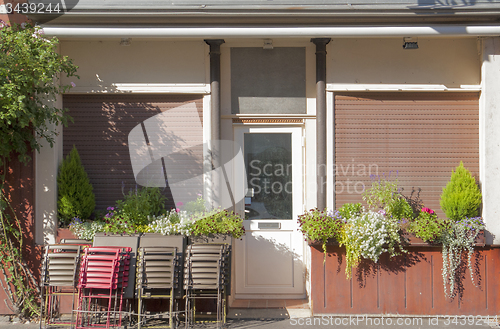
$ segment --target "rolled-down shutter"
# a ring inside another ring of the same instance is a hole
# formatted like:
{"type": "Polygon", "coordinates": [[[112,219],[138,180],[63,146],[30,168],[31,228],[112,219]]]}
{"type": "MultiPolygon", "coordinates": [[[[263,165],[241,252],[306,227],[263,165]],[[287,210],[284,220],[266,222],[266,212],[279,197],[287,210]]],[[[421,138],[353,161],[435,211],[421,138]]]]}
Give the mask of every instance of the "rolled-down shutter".
{"type": "MultiPolygon", "coordinates": [[[[69,109],[69,113],[75,121],[63,130],[63,152],[65,157],[71,150],[74,144],[77,148],[83,164],[93,185],[96,198],[96,208],[102,210],[113,205],[132,189],[136,188],[137,184],[133,171],[128,138],[131,131],[143,128],[148,142],[153,143],[160,141],[167,147],[174,150],[180,147],[189,147],[190,156],[180,159],[175,163],[170,162],[171,170],[178,171],[190,171],[191,176],[202,175],[203,142],[202,133],[202,95],[64,95],[63,100],[64,107],[69,109]],[[153,137],[151,129],[143,124],[146,120],[165,112],[168,111],[168,121],[169,133],[161,136],[153,137]]],[[[170,189],[167,187],[162,189],[165,195],[169,198],[170,206],[174,206],[170,189]]],[[[146,150],[144,158],[145,162],[151,161],[146,150]]],[[[199,191],[190,191],[193,200],[199,191]]]]}
{"type": "Polygon", "coordinates": [[[335,94],[335,116],[336,208],[347,202],[361,202],[363,189],[371,186],[372,179],[378,179],[378,176],[397,178],[405,196],[410,196],[413,190],[415,197],[419,190],[419,196],[425,206],[435,210],[439,216],[444,216],[439,204],[442,189],[449,181],[452,170],[462,161],[473,175],[479,175],[479,148],[478,95],[474,93],[369,93],[364,94],[335,94]]]}

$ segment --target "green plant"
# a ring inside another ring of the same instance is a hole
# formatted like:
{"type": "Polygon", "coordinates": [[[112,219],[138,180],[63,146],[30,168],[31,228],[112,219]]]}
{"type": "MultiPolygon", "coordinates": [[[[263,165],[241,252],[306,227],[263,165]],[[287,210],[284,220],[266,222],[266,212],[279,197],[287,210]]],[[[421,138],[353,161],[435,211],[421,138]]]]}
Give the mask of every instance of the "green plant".
{"type": "Polygon", "coordinates": [[[80,239],[92,241],[94,238],[96,233],[100,232],[104,232],[105,222],[101,220],[83,221],[79,218],[74,218],[69,224],[69,228],[73,234],[80,239]]]}
{"type": "MultiPolygon", "coordinates": [[[[25,246],[21,229],[21,222],[10,202],[6,175],[8,168],[7,164],[13,155],[23,163],[28,163],[31,159],[31,153],[35,150],[39,151],[41,147],[46,141],[52,148],[59,124],[66,125],[70,119],[66,110],[56,107],[57,96],[67,91],[72,86],[59,83],[61,76],[74,77],[77,68],[69,58],[60,56],[57,38],[47,39],[43,37],[43,30],[28,24],[9,26],[0,19],[0,169],[0,250],[1,276],[0,284],[5,293],[7,306],[18,315],[29,317],[40,314],[37,300],[39,289],[31,269],[27,265],[22,252],[25,246]]],[[[9,185],[19,188],[18,182],[9,185]]]]}
{"type": "Polygon", "coordinates": [[[470,218],[478,215],[479,207],[481,203],[482,197],[481,193],[475,179],[466,168],[465,169],[461,161],[459,165],[452,173],[450,180],[447,185],[443,189],[440,202],[441,207],[447,217],[454,221],[458,221],[468,217],[470,218]]]}
{"type": "Polygon", "coordinates": [[[380,209],[385,209],[387,205],[390,205],[399,196],[398,187],[398,183],[397,178],[393,181],[391,181],[384,176],[377,176],[371,175],[372,183],[371,187],[363,192],[362,197],[369,207],[377,211],[380,209]]]}
{"type": "Polygon", "coordinates": [[[419,216],[415,220],[410,223],[408,231],[415,234],[418,237],[427,242],[438,242],[446,230],[450,228],[450,222],[447,220],[443,220],[439,219],[433,210],[425,207],[421,209],[419,216]]]}
{"type": "Polygon", "coordinates": [[[363,212],[363,207],[361,203],[345,203],[345,204],[341,206],[338,210],[339,215],[344,219],[346,219],[351,218],[360,214],[363,212]]]}
{"type": "Polygon", "coordinates": [[[326,243],[329,238],[334,238],[338,240],[340,237],[342,227],[345,223],[339,211],[335,212],[325,210],[321,211],[316,208],[310,210],[299,216],[298,220],[300,228],[299,229],[306,238],[306,240],[315,241],[321,241],[326,260],[326,243]]]}
{"type": "Polygon", "coordinates": [[[456,295],[455,290],[455,282],[461,279],[457,276],[459,275],[457,270],[461,263],[463,252],[467,253],[468,268],[470,272],[470,276],[473,283],[474,283],[473,271],[471,259],[474,249],[475,240],[480,231],[486,228],[481,217],[476,217],[474,218],[466,218],[457,222],[451,222],[451,226],[450,229],[446,230],[440,239],[443,245],[442,254],[443,260],[442,273],[445,296],[452,298],[456,295]]]}
{"type": "Polygon", "coordinates": [[[203,235],[208,236],[221,234],[226,235],[230,235],[235,238],[240,238],[245,234],[245,230],[243,226],[243,221],[240,216],[231,211],[225,210],[214,210],[205,214],[201,214],[196,218],[194,218],[192,223],[189,226],[190,235],[197,236],[203,235]]]}
{"type": "Polygon", "coordinates": [[[176,209],[172,209],[172,210],[163,215],[151,218],[151,221],[149,225],[149,231],[155,233],[160,233],[164,235],[183,235],[190,236],[190,228],[192,223],[192,219],[188,217],[186,211],[179,211],[176,209]]]}
{"type": "Polygon", "coordinates": [[[206,201],[203,199],[201,194],[198,194],[196,200],[188,202],[182,207],[183,210],[189,213],[201,213],[206,211],[207,209],[206,205],[206,201]]]}
{"type": "Polygon", "coordinates": [[[165,211],[165,203],[167,199],[161,192],[160,188],[150,188],[145,187],[141,188],[136,188],[135,191],[130,191],[124,198],[124,200],[118,200],[116,207],[117,216],[120,216],[131,220],[133,225],[145,225],[149,224],[149,217],[159,215],[165,211]]]}
{"type": "Polygon", "coordinates": [[[90,217],[95,208],[95,196],[93,192],[93,188],[82,164],[77,150],[74,145],[70,153],[63,161],[59,168],[57,180],[58,188],[58,212],[60,221],[64,224],[68,224],[72,218],[76,217],[86,219],[90,217]]]}
{"type": "Polygon", "coordinates": [[[398,194],[391,202],[387,204],[385,208],[386,216],[391,217],[397,220],[408,219],[412,219],[414,216],[414,212],[412,208],[406,199],[402,195],[398,194]]]}

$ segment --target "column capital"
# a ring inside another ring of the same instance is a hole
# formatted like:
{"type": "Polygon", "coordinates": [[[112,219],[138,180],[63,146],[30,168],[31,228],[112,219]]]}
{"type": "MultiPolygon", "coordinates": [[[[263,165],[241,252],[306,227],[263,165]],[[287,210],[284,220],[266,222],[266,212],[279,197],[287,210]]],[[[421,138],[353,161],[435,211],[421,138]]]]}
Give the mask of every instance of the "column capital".
{"type": "Polygon", "coordinates": [[[226,42],[222,39],[205,39],[204,42],[210,46],[210,52],[220,54],[220,45],[226,42]]]}

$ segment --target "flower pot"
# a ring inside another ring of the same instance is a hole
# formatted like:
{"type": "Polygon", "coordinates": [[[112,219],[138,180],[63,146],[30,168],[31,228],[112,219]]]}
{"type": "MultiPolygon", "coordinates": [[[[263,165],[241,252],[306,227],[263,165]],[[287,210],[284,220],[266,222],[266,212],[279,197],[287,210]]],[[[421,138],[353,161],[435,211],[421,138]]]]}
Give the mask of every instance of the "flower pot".
{"type": "MultiPolygon", "coordinates": [[[[401,232],[401,236],[403,244],[408,246],[423,247],[441,247],[443,246],[439,243],[430,243],[423,240],[415,236],[415,234],[406,231],[402,231],[404,232],[401,232]]],[[[481,230],[475,240],[475,246],[480,247],[484,247],[485,245],[485,235],[484,230],[481,230]]]]}

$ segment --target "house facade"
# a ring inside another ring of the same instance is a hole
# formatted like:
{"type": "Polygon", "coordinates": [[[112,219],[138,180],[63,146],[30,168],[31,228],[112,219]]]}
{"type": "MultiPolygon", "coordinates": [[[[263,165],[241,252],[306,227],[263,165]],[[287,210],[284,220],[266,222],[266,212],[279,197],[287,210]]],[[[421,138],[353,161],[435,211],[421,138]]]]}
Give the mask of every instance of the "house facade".
{"type": "Polygon", "coordinates": [[[487,245],[496,246],[500,241],[499,203],[500,191],[500,154],[497,105],[500,82],[500,46],[499,3],[483,0],[450,2],[402,0],[379,3],[325,1],[272,1],[210,2],[182,1],[178,3],[80,0],[68,5],[63,15],[33,14],[28,16],[43,27],[45,35],[59,37],[61,54],[69,56],[79,68],[80,80],[62,80],[77,85],[59,99],[59,105],[68,108],[75,123],[61,130],[54,148],[44,147],[35,162],[35,240],[40,244],[56,240],[57,167],[75,144],[95,190],[97,206],[103,210],[136,184],[168,188],[173,203],[191,201],[199,193],[239,212],[245,219],[246,236],[234,244],[232,299],[302,299],[311,295],[311,250],[298,230],[297,216],[312,207],[335,209],[347,202],[361,202],[361,194],[375,176],[397,177],[405,195],[417,194],[424,204],[440,213],[439,195],[460,160],[479,180],[483,195],[482,215],[487,225],[487,245]],[[212,141],[223,141],[216,156],[210,157],[212,141]],[[178,189],[178,181],[190,181],[178,189]]]}

